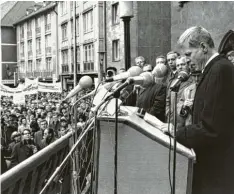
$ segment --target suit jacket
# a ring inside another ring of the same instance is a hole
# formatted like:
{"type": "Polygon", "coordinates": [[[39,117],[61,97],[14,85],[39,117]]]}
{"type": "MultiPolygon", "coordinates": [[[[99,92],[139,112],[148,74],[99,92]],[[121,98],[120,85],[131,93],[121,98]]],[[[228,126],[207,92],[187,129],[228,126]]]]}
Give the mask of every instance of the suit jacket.
{"type": "Polygon", "coordinates": [[[233,166],[234,162],[234,67],[232,63],[220,55],[210,61],[205,68],[197,89],[195,96],[193,108],[193,124],[184,127],[178,128],[177,136],[177,140],[186,146],[194,149],[197,156],[197,162],[194,167],[193,184],[193,194],[234,194],[234,170],[233,166]]]}
{"type": "Polygon", "coordinates": [[[136,106],[140,108],[142,108],[147,112],[155,116],[162,121],[164,121],[165,112],[165,108],[166,90],[166,86],[167,85],[155,83],[144,89],[141,89],[138,96],[136,106]]]}

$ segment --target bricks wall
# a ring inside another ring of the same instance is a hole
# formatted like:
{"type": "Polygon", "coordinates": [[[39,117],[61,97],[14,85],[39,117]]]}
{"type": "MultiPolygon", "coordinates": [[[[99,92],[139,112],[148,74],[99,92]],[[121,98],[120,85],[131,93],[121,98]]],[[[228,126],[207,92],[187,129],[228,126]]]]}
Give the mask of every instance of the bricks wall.
{"type": "Polygon", "coordinates": [[[207,29],[211,34],[214,40],[217,49],[223,37],[230,29],[234,30],[234,1],[216,2],[206,2],[202,1],[202,2],[196,1],[198,2],[189,2],[185,4],[181,11],[177,12],[177,2],[172,2],[171,9],[172,16],[171,19],[171,43],[172,47],[174,47],[178,38],[183,32],[183,31],[192,26],[200,25],[207,29]]]}

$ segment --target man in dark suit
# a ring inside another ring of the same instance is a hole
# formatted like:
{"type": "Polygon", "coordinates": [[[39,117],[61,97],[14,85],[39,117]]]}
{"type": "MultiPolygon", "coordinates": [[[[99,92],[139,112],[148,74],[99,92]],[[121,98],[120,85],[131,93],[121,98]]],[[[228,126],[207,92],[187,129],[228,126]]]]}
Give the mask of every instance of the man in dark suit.
{"type": "MultiPolygon", "coordinates": [[[[191,125],[183,127],[177,129],[177,140],[186,146],[194,149],[198,160],[194,166],[193,183],[193,194],[234,194],[234,170],[233,166],[234,162],[234,67],[230,61],[216,52],[214,48],[214,42],[209,32],[202,27],[196,26],[188,29],[182,34],[178,41],[182,54],[184,54],[202,70],[201,80],[198,84],[193,107],[193,120],[191,125]]],[[[165,131],[169,124],[165,124],[162,130],[165,131]]]]}

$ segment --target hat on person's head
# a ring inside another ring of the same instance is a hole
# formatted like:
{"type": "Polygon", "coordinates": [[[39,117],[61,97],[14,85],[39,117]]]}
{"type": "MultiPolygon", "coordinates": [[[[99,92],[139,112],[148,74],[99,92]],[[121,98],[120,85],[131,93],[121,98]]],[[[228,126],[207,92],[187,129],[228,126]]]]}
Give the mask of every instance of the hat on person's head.
{"type": "Polygon", "coordinates": [[[107,67],[106,72],[106,76],[109,77],[113,77],[111,76],[116,75],[117,71],[118,70],[114,67],[107,67]]]}

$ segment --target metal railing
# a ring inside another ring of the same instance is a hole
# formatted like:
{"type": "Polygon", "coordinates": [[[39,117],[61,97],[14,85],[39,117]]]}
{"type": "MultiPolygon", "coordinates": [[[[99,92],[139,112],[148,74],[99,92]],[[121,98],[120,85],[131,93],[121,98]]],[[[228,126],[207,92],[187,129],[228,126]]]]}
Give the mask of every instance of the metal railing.
{"type": "Polygon", "coordinates": [[[75,143],[76,143],[77,147],[74,147],[74,151],[70,159],[56,175],[46,189],[44,193],[56,194],[58,193],[63,194],[72,193],[86,193],[89,191],[91,171],[93,163],[92,153],[93,147],[93,130],[90,130],[86,133],[82,134],[84,130],[79,129],[76,134],[72,132],[70,132],[43,149],[32,156],[6,172],[0,176],[1,184],[1,193],[6,194],[37,194],[41,192],[44,186],[51,176],[57,169],[66,157],[69,151],[75,143]],[[74,141],[74,134],[81,139],[77,142],[74,141]],[[76,167],[74,170],[74,164],[76,167]]]}
{"type": "Polygon", "coordinates": [[[54,72],[52,71],[32,71],[30,72],[19,72],[19,78],[31,77],[35,78],[39,77],[46,78],[50,78],[52,77],[54,72]]]}

